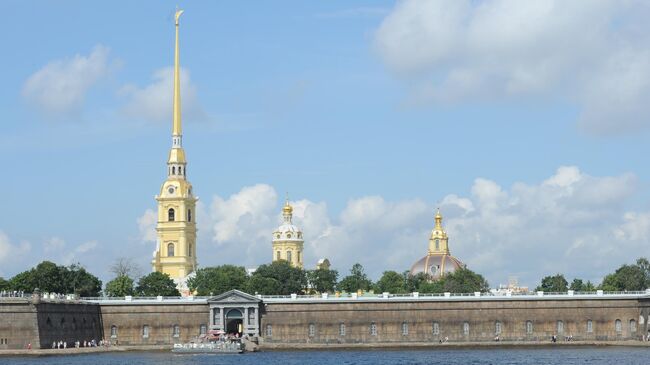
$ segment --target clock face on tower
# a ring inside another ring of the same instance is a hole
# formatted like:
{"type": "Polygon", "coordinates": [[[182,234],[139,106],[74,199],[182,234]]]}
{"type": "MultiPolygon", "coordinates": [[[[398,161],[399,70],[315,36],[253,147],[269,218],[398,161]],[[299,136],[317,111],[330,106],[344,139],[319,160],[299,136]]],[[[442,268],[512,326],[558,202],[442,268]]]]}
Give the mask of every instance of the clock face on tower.
{"type": "Polygon", "coordinates": [[[173,186],[169,186],[171,187],[168,187],[168,192],[169,194],[173,194],[175,190],[173,186]]]}

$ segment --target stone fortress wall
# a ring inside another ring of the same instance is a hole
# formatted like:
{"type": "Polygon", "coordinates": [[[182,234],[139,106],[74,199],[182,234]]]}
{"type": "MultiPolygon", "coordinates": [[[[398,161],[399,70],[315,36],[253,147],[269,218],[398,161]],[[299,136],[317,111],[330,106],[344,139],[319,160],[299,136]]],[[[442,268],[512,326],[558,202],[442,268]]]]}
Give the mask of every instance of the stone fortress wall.
{"type": "Polygon", "coordinates": [[[73,346],[75,341],[89,341],[94,340],[98,341],[103,338],[101,308],[99,304],[80,301],[43,300],[30,298],[1,298],[0,303],[0,349],[18,349],[25,348],[29,344],[34,348],[51,348],[53,342],[63,341],[67,342],[68,346],[73,346]]]}
{"type": "MultiPolygon", "coordinates": [[[[561,342],[567,335],[578,341],[620,341],[640,339],[649,331],[650,293],[613,295],[562,295],[497,297],[451,296],[447,297],[381,296],[352,298],[316,297],[263,298],[259,306],[259,341],[262,347],[290,347],[302,344],[326,346],[330,344],[376,346],[416,343],[461,342],[490,342],[498,335],[501,341],[546,342],[555,334],[561,342]]],[[[189,341],[212,328],[210,306],[216,303],[208,298],[156,299],[132,299],[33,303],[28,299],[0,300],[0,339],[7,338],[9,343],[0,348],[23,348],[29,342],[35,347],[49,348],[52,341],[61,340],[71,342],[85,338],[106,339],[124,346],[165,346],[189,341]]],[[[226,304],[230,301],[226,295],[216,304],[226,304]]]]}

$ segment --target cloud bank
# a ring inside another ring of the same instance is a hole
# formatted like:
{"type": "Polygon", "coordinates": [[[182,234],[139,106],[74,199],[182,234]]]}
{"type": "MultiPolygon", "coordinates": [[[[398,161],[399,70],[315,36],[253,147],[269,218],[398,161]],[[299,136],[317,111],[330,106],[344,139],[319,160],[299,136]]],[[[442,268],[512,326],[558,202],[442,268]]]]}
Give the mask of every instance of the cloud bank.
{"type": "Polygon", "coordinates": [[[559,100],[577,105],[580,109],[579,126],[586,132],[596,134],[624,133],[648,127],[650,123],[650,28],[646,20],[650,12],[650,5],[640,1],[565,1],[553,0],[529,1],[507,0],[403,0],[398,3],[376,31],[374,45],[387,66],[411,85],[410,103],[452,103],[481,100],[507,100],[529,97],[559,100]]]}

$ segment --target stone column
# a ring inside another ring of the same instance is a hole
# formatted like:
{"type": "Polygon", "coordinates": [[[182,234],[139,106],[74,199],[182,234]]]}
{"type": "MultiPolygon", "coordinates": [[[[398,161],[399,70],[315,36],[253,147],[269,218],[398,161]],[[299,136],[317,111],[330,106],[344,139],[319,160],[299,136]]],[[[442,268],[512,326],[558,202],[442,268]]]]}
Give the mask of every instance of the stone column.
{"type": "Polygon", "coordinates": [[[249,324],[248,317],[249,309],[250,308],[246,307],[244,309],[244,313],[243,326],[245,330],[247,328],[249,324]]]}

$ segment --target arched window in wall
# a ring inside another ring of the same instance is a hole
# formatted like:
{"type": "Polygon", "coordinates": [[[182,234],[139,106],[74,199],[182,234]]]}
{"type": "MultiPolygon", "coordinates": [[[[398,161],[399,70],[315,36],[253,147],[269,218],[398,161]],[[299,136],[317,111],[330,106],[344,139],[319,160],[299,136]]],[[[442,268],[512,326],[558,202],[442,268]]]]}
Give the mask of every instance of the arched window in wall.
{"type": "Polygon", "coordinates": [[[173,208],[170,208],[168,211],[168,221],[175,221],[175,212],[173,208]]]}
{"type": "Polygon", "coordinates": [[[470,330],[469,324],[468,322],[464,322],[463,325],[463,334],[465,335],[469,335],[469,328],[470,330]]]}
{"type": "Polygon", "coordinates": [[[495,334],[501,334],[502,329],[502,325],[500,321],[496,321],[495,324],[495,334]]]}
{"type": "Polygon", "coordinates": [[[272,326],[271,324],[267,324],[266,327],[266,336],[268,337],[272,337],[272,326]]]}
{"type": "Polygon", "coordinates": [[[377,326],[375,322],[371,322],[370,329],[370,335],[373,336],[377,336],[377,326]]]}
{"type": "Polygon", "coordinates": [[[587,323],[587,333],[592,333],[593,331],[593,324],[592,320],[588,320],[587,323]]]}
{"type": "Polygon", "coordinates": [[[438,335],[440,334],[440,330],[439,323],[437,322],[433,322],[432,329],[433,335],[438,335]]]}
{"type": "Polygon", "coordinates": [[[530,321],[526,321],[526,333],[528,334],[532,334],[533,332],[533,322],[529,320],[530,321]]]}
{"type": "Polygon", "coordinates": [[[344,323],[340,323],[339,326],[339,336],[345,336],[346,334],[346,328],[344,323]]]}
{"type": "Polygon", "coordinates": [[[110,332],[111,338],[117,338],[118,333],[118,329],[116,325],[112,325],[111,328],[110,332]]]}
{"type": "Polygon", "coordinates": [[[292,253],[291,251],[287,251],[286,254],[287,260],[290,264],[292,261],[292,253]]]}
{"type": "Polygon", "coordinates": [[[559,320],[561,321],[557,321],[557,332],[559,333],[563,333],[564,331],[564,326],[563,321],[559,320]]]}
{"type": "Polygon", "coordinates": [[[277,251],[276,254],[276,260],[280,260],[281,258],[281,251],[277,251]]]}
{"type": "Polygon", "coordinates": [[[315,335],[315,325],[314,323],[310,323],[308,327],[308,333],[309,337],[314,337],[315,335]]]}
{"type": "Polygon", "coordinates": [[[178,324],[174,324],[172,329],[173,331],[172,330],[173,337],[180,337],[180,326],[178,324]]]}
{"type": "Polygon", "coordinates": [[[402,330],[402,334],[403,336],[407,336],[409,332],[408,322],[404,321],[402,324],[401,328],[402,330]]]}
{"type": "Polygon", "coordinates": [[[629,321],[629,325],[630,331],[631,333],[635,333],[637,330],[636,320],[632,319],[629,321]]]}
{"type": "Polygon", "coordinates": [[[169,243],[167,247],[167,251],[168,255],[166,256],[170,257],[173,257],[175,254],[174,245],[173,243],[169,243]]]}
{"type": "Polygon", "coordinates": [[[617,333],[621,333],[622,331],[622,323],[620,319],[616,319],[615,324],[615,330],[617,333]]]}
{"type": "Polygon", "coordinates": [[[142,332],[142,337],[145,338],[149,338],[149,325],[143,325],[142,332]]]}

